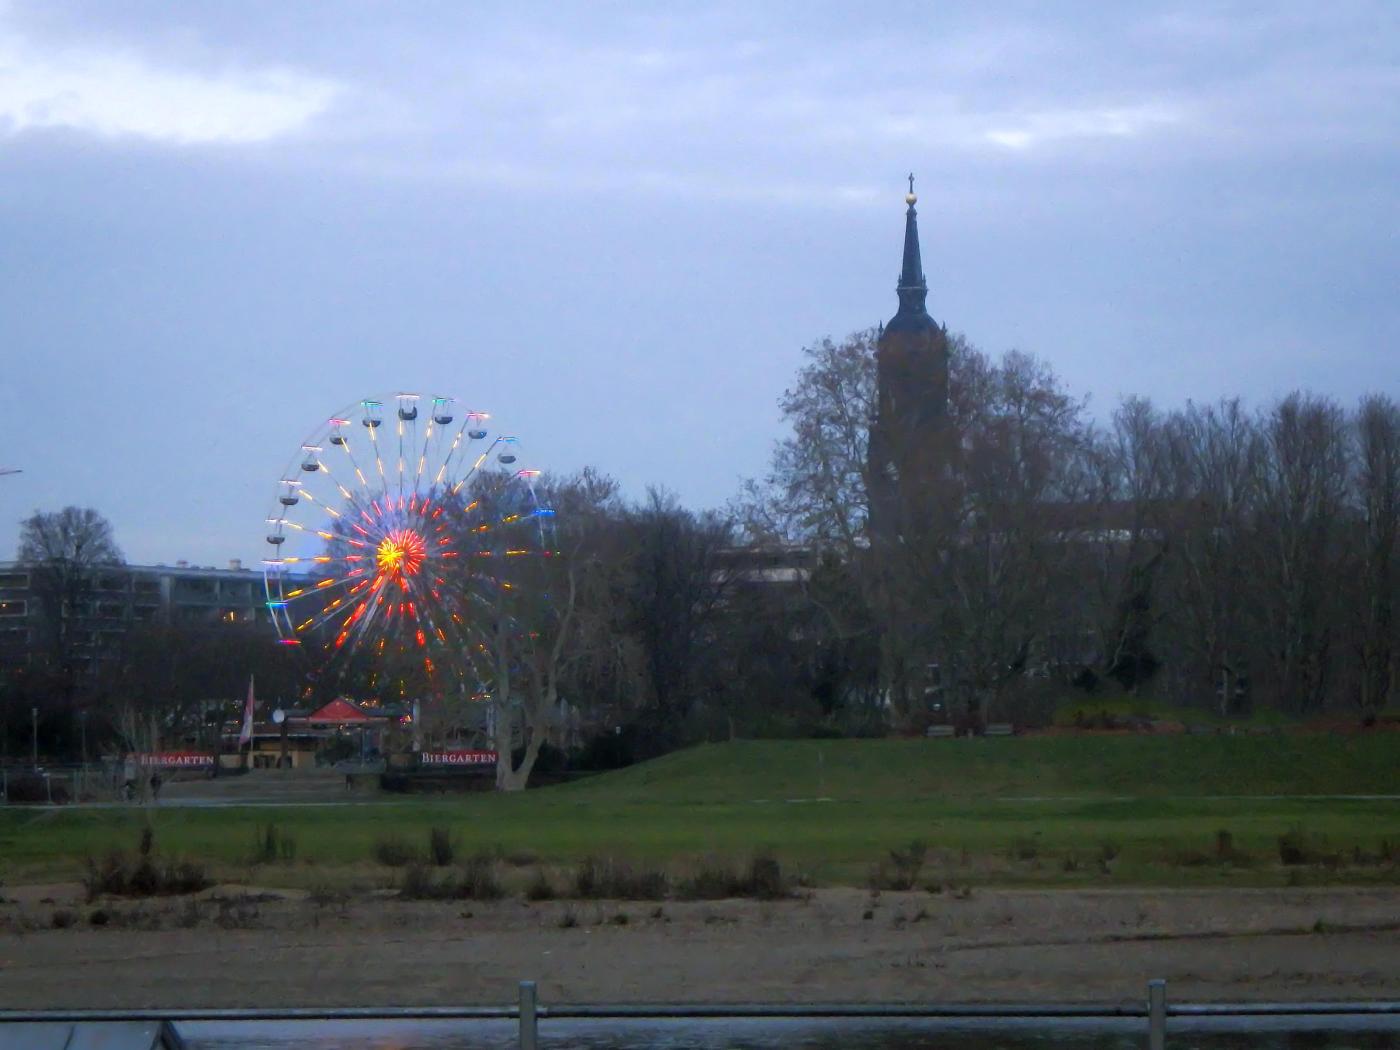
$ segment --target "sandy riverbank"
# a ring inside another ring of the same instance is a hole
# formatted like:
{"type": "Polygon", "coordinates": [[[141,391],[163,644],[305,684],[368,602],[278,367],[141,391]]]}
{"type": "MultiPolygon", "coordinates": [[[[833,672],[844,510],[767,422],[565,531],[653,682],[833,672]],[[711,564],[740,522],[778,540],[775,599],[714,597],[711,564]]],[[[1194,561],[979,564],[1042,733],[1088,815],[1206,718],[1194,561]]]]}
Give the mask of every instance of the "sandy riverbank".
{"type": "Polygon", "coordinates": [[[321,903],[283,890],[265,900],[240,887],[218,887],[195,905],[185,900],[81,903],[76,886],[15,889],[0,910],[0,1007],[144,1007],[505,1003],[521,978],[537,979],[543,1001],[1119,1001],[1139,998],[1148,977],[1166,977],[1175,999],[1222,1000],[1400,998],[1400,890],[976,891],[969,895],[821,890],[804,901],[638,902],[402,902],[383,898],[321,903]],[[74,926],[52,929],[54,912],[71,910],[74,926]],[[108,924],[92,927],[91,914],[101,908],[108,924]]]}

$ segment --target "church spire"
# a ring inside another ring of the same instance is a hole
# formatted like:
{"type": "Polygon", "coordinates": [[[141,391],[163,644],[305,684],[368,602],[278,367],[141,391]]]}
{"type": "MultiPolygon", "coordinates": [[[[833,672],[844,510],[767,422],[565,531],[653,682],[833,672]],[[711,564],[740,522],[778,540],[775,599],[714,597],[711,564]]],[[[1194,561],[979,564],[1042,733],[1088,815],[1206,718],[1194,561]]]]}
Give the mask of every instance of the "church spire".
{"type": "Polygon", "coordinates": [[[922,268],[916,209],[917,197],[913,190],[914,177],[912,173],[908,176],[909,190],[905,198],[907,206],[902,269],[897,286],[899,309],[889,325],[901,328],[918,328],[933,325],[926,311],[927,284],[922,268]]]}

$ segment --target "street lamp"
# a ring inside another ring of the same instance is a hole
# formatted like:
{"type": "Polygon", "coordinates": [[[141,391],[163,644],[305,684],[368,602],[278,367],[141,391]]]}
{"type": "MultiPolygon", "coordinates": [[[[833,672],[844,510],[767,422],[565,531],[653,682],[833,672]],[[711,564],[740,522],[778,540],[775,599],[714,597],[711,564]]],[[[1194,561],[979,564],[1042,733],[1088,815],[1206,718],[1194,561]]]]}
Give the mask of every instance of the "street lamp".
{"type": "Polygon", "coordinates": [[[32,766],[36,771],[38,768],[38,708],[36,706],[31,708],[32,730],[32,766]]]}

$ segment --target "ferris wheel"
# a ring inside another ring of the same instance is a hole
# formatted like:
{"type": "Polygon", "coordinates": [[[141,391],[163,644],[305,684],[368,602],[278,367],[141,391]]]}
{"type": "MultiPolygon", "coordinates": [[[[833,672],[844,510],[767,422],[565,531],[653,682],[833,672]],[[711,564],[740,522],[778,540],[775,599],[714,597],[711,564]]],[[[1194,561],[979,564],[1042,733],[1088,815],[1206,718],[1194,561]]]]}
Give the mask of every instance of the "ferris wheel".
{"type": "Polygon", "coordinates": [[[344,667],[358,658],[415,663],[429,677],[447,674],[471,683],[486,681],[491,633],[499,624],[502,596],[514,586],[513,562],[552,556],[553,512],[536,494],[538,470],[520,466],[521,449],[516,437],[496,427],[488,413],[461,409],[453,397],[399,393],[360,401],[328,418],[302,443],[281,474],[266,525],[267,556],[262,560],[267,604],[281,644],[304,646],[323,668],[344,667]]]}

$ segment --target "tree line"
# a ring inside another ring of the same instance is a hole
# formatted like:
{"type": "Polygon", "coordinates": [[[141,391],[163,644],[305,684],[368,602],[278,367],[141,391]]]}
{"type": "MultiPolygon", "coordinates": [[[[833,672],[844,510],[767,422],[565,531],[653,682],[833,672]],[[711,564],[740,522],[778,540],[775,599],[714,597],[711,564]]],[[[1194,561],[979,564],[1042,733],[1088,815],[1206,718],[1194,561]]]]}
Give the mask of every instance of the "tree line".
{"type": "Polygon", "coordinates": [[[953,337],[944,471],[936,478],[900,480],[919,497],[907,501],[897,543],[871,544],[867,439],[875,403],[875,331],[808,346],[803,369],[780,403],[790,431],[778,445],[769,476],[750,486],[740,507],[751,536],[825,551],[850,572],[859,604],[823,605],[836,635],[868,631],[880,636],[880,675],[895,725],[915,729],[937,711],[972,720],[1034,716],[1034,699],[1062,688],[1115,689],[1236,715],[1265,706],[1296,717],[1338,710],[1371,719],[1393,699],[1398,645],[1396,543],[1400,528],[1400,410],[1390,396],[1373,394],[1352,408],[1300,391],[1253,410],[1236,398],[1163,410],[1144,398],[1128,398],[1098,421],[1042,361],[1015,351],[996,359],[953,337]]]}
{"type": "MultiPolygon", "coordinates": [[[[661,488],[631,501],[599,470],[540,480],[542,497],[555,508],[557,558],[523,559],[511,569],[519,586],[502,595],[490,652],[499,749],[514,755],[499,777],[501,787],[522,787],[537,762],[560,763],[564,745],[582,765],[618,765],[700,740],[745,736],[919,732],[930,722],[1036,721],[1069,692],[1148,695],[1229,717],[1265,708],[1304,718],[1332,711],[1371,720],[1393,699],[1397,660],[1397,537],[1400,533],[1400,408],[1383,394],[1349,407],[1301,392],[1253,410],[1237,399],[1165,409],[1132,397],[1098,420],[1043,362],[1016,351],[995,359],[954,336],[943,465],[937,477],[899,480],[910,494],[896,543],[871,543],[868,438],[875,405],[875,331],[807,346],[802,367],[780,402],[786,428],[768,470],[724,509],[695,511],[661,488]]],[[[94,573],[122,559],[108,523],[94,510],[35,513],[23,525],[19,559],[30,566],[43,613],[27,662],[9,662],[0,678],[0,742],[13,757],[30,741],[29,709],[40,707],[43,750],[76,757],[86,733],[92,753],[102,744],[206,742],[237,710],[249,673],[257,675],[260,696],[303,706],[336,693],[430,695],[432,681],[366,663],[320,678],[301,653],[274,645],[262,624],[131,624],[97,665],[79,658],[71,634],[94,573]]],[[[450,733],[454,715],[444,699],[442,730],[450,733]]]]}

